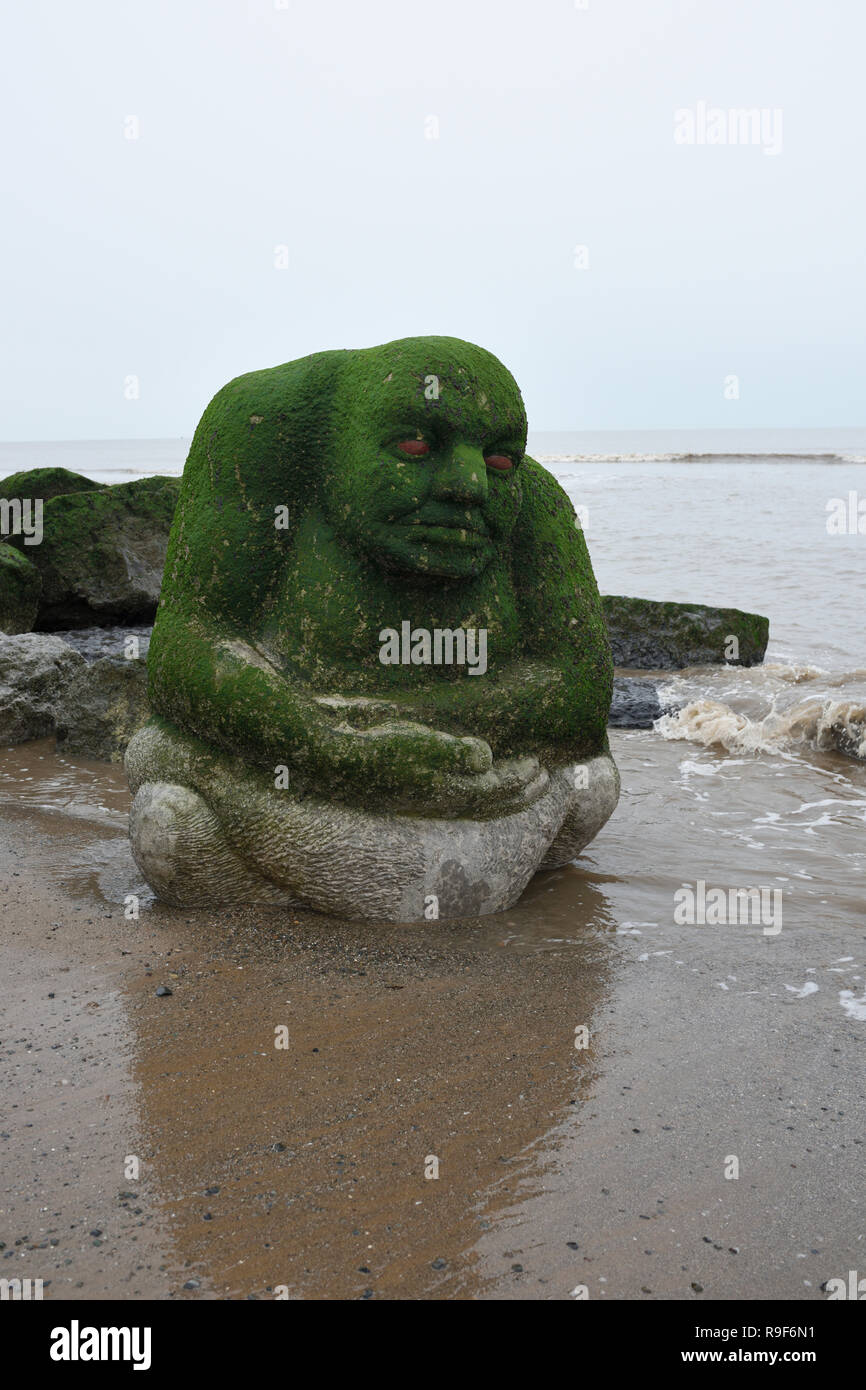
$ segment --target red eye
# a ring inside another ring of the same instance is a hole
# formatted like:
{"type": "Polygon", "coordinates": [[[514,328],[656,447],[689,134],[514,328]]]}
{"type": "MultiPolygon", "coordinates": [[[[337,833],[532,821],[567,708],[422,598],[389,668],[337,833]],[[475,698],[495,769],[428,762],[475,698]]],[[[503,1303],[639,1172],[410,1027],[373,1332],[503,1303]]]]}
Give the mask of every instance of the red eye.
{"type": "Polygon", "coordinates": [[[422,456],[429,453],[429,446],[425,441],[418,439],[412,439],[399,442],[396,447],[409,456],[422,456]]]}
{"type": "Polygon", "coordinates": [[[513,463],[510,457],[502,455],[490,455],[485,457],[485,462],[487,467],[498,471],[507,471],[512,469],[513,463]]]}

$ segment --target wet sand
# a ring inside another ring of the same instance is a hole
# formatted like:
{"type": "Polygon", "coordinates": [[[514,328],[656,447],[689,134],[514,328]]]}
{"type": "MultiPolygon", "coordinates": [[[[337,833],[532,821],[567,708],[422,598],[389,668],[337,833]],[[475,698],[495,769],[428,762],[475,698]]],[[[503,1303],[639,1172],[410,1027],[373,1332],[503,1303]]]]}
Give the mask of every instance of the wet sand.
{"type": "Polygon", "coordinates": [[[806,769],[768,759],[740,763],[630,733],[614,741],[626,791],[619,811],[579,867],[538,877],[513,912],[480,921],[373,929],[305,914],[255,909],[200,913],[155,906],[128,853],[124,820],[128,799],[120,769],[54,757],[50,741],[0,753],[0,957],[4,979],[0,1084],[0,1273],[47,1280],[46,1298],[567,1298],[584,1288],[591,1299],[821,1298],[820,1283],[864,1264],[864,1055],[862,907],[862,818],[866,773],[829,757],[806,769]],[[784,930],[771,939],[752,926],[676,927],[670,897],[682,877],[746,883],[755,863],[790,887],[784,930]],[[803,806],[814,779],[835,790],[844,812],[826,840],[757,841],[755,827],[774,794],[803,806]],[[852,865],[847,883],[827,884],[837,853],[852,865]],[[575,1049],[575,1028],[588,1026],[590,1046],[575,1049]],[[127,917],[129,894],[141,897],[138,921],[127,917]],[[140,1159],[139,1177],[125,1176],[129,1155],[140,1159]],[[724,1177],[732,1155],[739,1159],[739,1179],[724,1177]]]}

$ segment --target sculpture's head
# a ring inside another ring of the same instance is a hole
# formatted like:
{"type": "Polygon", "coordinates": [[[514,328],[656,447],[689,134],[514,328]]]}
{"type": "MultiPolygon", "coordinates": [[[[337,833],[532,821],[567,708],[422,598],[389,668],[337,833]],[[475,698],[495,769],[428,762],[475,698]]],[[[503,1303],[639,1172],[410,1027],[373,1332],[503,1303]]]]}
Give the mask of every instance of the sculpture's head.
{"type": "Polygon", "coordinates": [[[509,538],[521,506],[521,471],[526,441],[526,415],[518,387],[503,365],[486,350],[454,338],[433,337],[406,339],[349,354],[340,371],[333,416],[335,431],[324,495],[326,509],[339,535],[383,568],[417,578],[427,576],[459,580],[479,575],[509,538]]]}

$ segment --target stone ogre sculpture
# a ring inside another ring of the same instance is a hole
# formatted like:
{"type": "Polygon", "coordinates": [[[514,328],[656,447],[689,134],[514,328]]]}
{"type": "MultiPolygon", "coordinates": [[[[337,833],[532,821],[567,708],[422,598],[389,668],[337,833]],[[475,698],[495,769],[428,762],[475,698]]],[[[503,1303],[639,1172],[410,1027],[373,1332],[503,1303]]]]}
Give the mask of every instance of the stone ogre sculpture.
{"type": "Polygon", "coordinates": [[[230,381],[207,406],[192,443],[175,515],[148,664],[152,718],[127,748],[133,853],[156,894],[172,904],[207,905],[248,902],[307,907],[352,918],[406,921],[491,913],[513,905],[536,870],[566,864],[594,837],[616,806],[620,781],[606,741],[613,668],[597,587],[570,500],[551,475],[525,454],[526,417],[518,385],[492,354],[456,338],[409,338],[366,350],[325,352],[230,381]]]}

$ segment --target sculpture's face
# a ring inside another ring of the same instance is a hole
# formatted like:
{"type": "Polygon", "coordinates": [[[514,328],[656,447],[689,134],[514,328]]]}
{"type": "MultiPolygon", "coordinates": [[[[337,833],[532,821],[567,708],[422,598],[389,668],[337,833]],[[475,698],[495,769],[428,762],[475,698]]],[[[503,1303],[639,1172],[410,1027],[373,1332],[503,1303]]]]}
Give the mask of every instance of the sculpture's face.
{"type": "Polygon", "coordinates": [[[343,424],[336,443],[336,466],[327,489],[328,509],[341,537],[360,548],[383,569],[414,576],[466,579],[481,573],[512,533],[521,504],[520,475],[526,440],[525,414],[517,385],[497,360],[481,350],[460,342],[450,353],[442,350],[452,340],[412,339],[359,354],[343,386],[343,424]]]}

